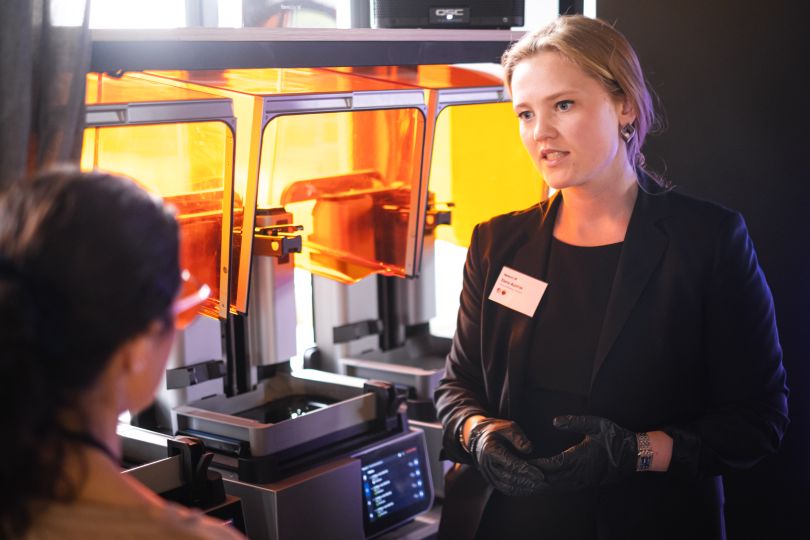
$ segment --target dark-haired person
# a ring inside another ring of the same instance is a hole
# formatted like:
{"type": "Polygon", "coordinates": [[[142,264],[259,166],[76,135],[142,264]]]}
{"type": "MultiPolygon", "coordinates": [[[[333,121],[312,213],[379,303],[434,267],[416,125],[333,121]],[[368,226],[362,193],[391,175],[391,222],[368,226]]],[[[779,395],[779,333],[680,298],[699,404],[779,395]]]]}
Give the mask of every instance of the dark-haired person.
{"type": "Polygon", "coordinates": [[[199,512],[168,503],[136,481],[120,474],[120,449],[116,434],[117,418],[122,411],[138,411],[150,403],[172,346],[179,310],[196,307],[207,296],[203,289],[185,291],[178,259],[178,226],[171,211],[129,179],[98,173],[83,173],[65,168],[15,183],[0,198],[0,406],[4,441],[0,448],[0,537],[32,540],[106,538],[181,539],[237,539],[243,536],[199,512]]]}
{"type": "Polygon", "coordinates": [[[719,539],[724,537],[722,473],[750,466],[778,448],[788,422],[786,382],[772,299],[742,217],[734,211],[682,195],[648,172],[640,149],[655,120],[651,97],[635,53],[624,37],[607,23],[579,16],[563,16],[536,32],[527,34],[504,54],[502,62],[524,145],[555,195],[527,209],[497,217],[475,228],[466,262],[456,334],[435,402],[444,428],[443,452],[457,464],[449,481],[440,530],[443,538],[719,539]]]}

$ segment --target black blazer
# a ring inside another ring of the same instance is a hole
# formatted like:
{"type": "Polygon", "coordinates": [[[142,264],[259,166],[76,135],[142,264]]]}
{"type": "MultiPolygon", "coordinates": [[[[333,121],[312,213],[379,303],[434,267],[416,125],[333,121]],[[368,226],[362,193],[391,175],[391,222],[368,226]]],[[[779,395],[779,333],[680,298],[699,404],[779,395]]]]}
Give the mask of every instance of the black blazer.
{"type": "MultiPolygon", "coordinates": [[[[787,425],[787,390],[772,299],[742,217],[738,213],[670,191],[653,194],[653,183],[643,178],[628,227],[597,348],[590,393],[590,413],[610,419],[633,431],[667,430],[674,438],[673,461],[668,473],[644,473],[621,483],[600,488],[598,518],[599,538],[650,538],[664,530],[673,537],[722,538],[722,483],[718,475],[731,469],[748,467],[777,449],[787,425]]],[[[511,419],[520,397],[533,325],[529,317],[486,299],[504,265],[542,280],[560,195],[526,210],[499,216],[475,228],[467,258],[456,333],[446,366],[446,373],[435,394],[438,415],[444,426],[443,450],[446,457],[461,464],[470,462],[457,437],[460,424],[472,413],[511,419]]],[[[469,535],[477,525],[477,515],[491,492],[481,478],[462,479],[463,496],[455,495],[449,486],[443,521],[453,521],[453,515],[463,515],[469,535]],[[464,509],[455,503],[465,498],[464,509]]],[[[461,468],[460,474],[478,476],[472,468],[461,468]]],[[[451,537],[464,538],[459,529],[451,537]]],[[[441,525],[446,535],[448,522],[441,525]]]]}

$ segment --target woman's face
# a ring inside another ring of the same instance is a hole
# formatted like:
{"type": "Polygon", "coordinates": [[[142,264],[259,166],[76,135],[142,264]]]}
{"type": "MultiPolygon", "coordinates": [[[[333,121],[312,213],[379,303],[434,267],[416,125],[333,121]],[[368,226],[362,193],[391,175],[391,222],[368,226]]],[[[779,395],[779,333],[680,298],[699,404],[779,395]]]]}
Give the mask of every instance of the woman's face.
{"type": "Polygon", "coordinates": [[[620,137],[620,127],[632,121],[635,117],[622,102],[615,100],[600,83],[563,55],[555,51],[543,51],[517,64],[513,73],[511,88],[513,107],[518,116],[522,141],[548,185],[555,189],[578,187],[600,190],[613,181],[621,179],[629,165],[624,141],[620,137]]]}

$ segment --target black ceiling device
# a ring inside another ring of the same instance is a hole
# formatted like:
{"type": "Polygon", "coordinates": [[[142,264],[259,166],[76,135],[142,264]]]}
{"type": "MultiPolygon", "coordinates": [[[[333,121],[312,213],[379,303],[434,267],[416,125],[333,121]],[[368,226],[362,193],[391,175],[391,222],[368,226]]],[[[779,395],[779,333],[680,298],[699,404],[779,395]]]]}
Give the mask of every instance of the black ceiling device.
{"type": "Polygon", "coordinates": [[[524,24],[524,0],[372,0],[372,26],[379,28],[475,28],[506,29],[524,24]]]}

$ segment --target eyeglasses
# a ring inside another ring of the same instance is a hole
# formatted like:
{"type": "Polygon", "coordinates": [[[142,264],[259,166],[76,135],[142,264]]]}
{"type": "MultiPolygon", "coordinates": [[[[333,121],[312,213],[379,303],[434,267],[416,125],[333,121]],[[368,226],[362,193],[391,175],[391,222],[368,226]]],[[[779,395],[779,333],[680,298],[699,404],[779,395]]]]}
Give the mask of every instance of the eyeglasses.
{"type": "Polygon", "coordinates": [[[204,284],[200,284],[186,268],[181,273],[181,286],[180,291],[176,299],[172,305],[172,313],[175,323],[175,328],[179,330],[184,329],[195,320],[199,313],[201,305],[207,300],[211,292],[210,286],[204,284]]]}

